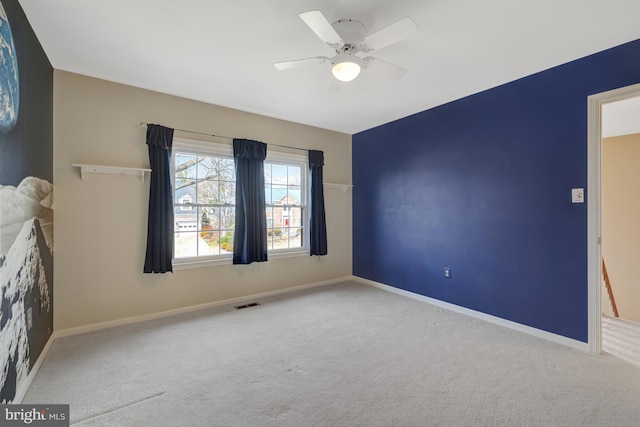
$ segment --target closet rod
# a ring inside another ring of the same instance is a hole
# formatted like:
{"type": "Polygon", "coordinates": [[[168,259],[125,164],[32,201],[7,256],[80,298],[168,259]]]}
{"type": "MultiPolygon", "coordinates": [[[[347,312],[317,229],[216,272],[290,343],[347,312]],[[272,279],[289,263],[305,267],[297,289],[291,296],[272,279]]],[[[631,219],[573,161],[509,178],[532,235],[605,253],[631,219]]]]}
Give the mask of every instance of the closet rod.
{"type": "MultiPolygon", "coordinates": [[[[199,135],[208,136],[226,139],[233,141],[233,137],[224,136],[195,131],[173,128],[176,131],[195,134],[199,135]]],[[[291,149],[305,151],[309,151],[308,149],[276,144],[270,143],[266,144],[278,147],[291,149]]],[[[140,126],[146,126],[149,124],[145,122],[140,122],[140,126]]]]}

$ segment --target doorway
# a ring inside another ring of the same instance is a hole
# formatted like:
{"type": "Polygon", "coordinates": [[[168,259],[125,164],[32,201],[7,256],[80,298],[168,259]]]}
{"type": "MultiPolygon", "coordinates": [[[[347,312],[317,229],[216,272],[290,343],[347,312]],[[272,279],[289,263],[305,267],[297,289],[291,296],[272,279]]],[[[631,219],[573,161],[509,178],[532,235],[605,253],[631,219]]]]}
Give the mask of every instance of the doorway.
{"type": "Polygon", "coordinates": [[[588,252],[588,329],[589,351],[599,355],[602,351],[602,248],[601,244],[602,232],[602,153],[603,105],[640,96],[640,84],[630,86],[594,95],[588,97],[588,166],[587,189],[587,204],[588,226],[587,234],[588,252]]]}

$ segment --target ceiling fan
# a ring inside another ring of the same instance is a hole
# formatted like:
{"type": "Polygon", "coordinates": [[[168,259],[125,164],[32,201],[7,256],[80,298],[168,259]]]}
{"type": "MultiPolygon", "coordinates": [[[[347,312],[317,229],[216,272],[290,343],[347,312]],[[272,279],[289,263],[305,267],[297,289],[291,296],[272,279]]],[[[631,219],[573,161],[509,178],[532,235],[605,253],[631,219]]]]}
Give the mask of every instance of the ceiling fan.
{"type": "Polygon", "coordinates": [[[410,17],[405,17],[367,36],[365,26],[358,21],[350,19],[342,19],[331,24],[319,10],[301,13],[299,16],[322,41],[335,50],[336,54],[332,58],[321,56],[275,63],[274,66],[279,70],[285,70],[309,65],[330,63],[333,76],[340,81],[347,82],[356,78],[363,69],[370,72],[391,80],[398,80],[407,72],[405,68],[370,56],[362,57],[357,54],[362,53],[366,54],[385,47],[407,38],[419,30],[410,17]]]}

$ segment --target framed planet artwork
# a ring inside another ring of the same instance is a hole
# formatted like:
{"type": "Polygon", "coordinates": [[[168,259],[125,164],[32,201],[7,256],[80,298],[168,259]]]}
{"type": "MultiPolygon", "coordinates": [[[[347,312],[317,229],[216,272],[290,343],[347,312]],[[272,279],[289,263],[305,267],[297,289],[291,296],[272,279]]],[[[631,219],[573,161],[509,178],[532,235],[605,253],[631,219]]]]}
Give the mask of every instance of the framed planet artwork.
{"type": "Polygon", "coordinates": [[[19,88],[19,78],[18,65],[13,37],[6,13],[0,2],[0,132],[6,133],[13,129],[16,123],[19,110],[19,101],[20,97],[19,88]]]}

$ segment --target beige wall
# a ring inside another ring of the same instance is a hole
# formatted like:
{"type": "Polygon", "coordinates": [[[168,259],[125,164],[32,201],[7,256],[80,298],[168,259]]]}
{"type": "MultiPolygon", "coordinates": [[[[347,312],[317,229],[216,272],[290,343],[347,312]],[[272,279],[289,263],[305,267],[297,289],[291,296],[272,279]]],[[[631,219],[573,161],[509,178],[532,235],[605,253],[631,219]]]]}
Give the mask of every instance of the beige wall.
{"type": "Polygon", "coordinates": [[[602,252],[607,268],[620,317],[640,322],[640,188],[640,134],[622,136],[602,139],[602,252]]]}
{"type": "MultiPolygon", "coordinates": [[[[77,163],[138,167],[149,167],[144,127],[139,122],[157,123],[172,127],[253,139],[269,143],[324,150],[325,156],[324,181],[331,183],[351,183],[351,135],[339,133],[242,112],[56,70],[54,74],[54,94],[55,282],[54,301],[56,330],[114,320],[334,279],[351,275],[351,193],[333,189],[325,189],[329,255],[324,257],[295,257],[244,266],[229,265],[176,271],[172,274],[144,275],[142,271],[146,241],[146,220],[149,184],[131,176],[91,174],[81,181],[78,169],[70,165],[77,163]]],[[[190,136],[176,132],[176,136],[190,136]]]]}

